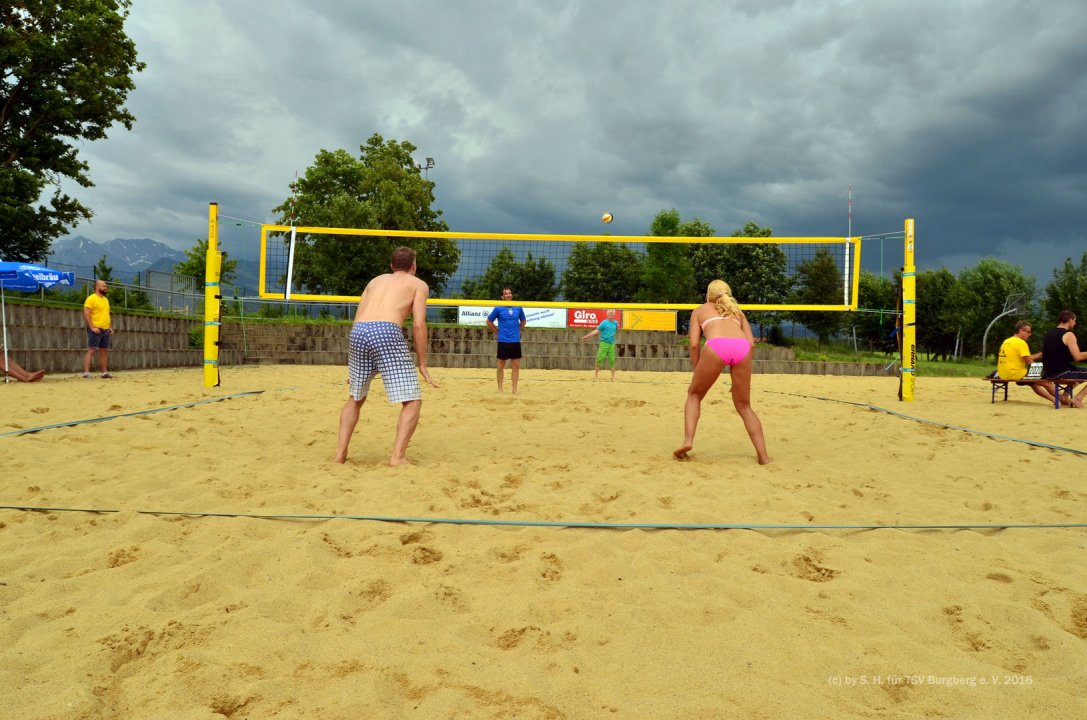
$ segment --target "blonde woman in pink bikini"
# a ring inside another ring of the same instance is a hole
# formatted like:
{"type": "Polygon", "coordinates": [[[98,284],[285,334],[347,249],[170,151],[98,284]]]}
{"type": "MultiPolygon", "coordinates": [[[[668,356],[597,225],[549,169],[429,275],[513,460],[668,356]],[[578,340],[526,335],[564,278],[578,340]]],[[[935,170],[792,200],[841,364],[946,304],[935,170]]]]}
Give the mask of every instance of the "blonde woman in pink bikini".
{"type": "Polygon", "coordinates": [[[693,311],[690,324],[690,356],[694,371],[684,410],[684,443],[673,454],[677,459],[687,460],[691,451],[704,397],[717,380],[727,365],[730,369],[733,402],[755,449],[759,464],[770,463],[761,423],[750,403],[750,394],[753,359],[754,339],[749,323],[732,296],[730,286],[722,280],[714,280],[709,284],[706,297],[707,301],[693,311]],[[704,349],[700,343],[703,337],[707,340],[704,349]]]}

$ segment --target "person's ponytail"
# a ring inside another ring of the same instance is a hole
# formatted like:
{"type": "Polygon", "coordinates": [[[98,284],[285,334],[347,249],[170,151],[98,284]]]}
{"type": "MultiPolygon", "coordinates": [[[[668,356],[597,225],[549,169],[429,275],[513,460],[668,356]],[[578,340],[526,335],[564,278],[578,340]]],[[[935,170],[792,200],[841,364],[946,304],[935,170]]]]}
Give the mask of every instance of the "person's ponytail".
{"type": "Polygon", "coordinates": [[[730,286],[724,280],[716,279],[709,284],[706,297],[708,302],[712,302],[718,314],[724,317],[738,317],[742,314],[739,305],[733,296],[730,286]]]}

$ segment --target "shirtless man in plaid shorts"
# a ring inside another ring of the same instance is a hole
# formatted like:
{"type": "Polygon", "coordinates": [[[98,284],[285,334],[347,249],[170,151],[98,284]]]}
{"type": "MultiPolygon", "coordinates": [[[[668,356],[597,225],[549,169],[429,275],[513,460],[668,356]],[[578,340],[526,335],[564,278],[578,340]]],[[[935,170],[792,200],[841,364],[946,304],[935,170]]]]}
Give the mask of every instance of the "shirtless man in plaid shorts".
{"type": "Polygon", "coordinates": [[[381,374],[388,401],[402,403],[390,465],[407,464],[406,449],[418,422],[421,406],[421,388],[403,332],[403,322],[410,314],[419,372],[431,386],[438,387],[430,377],[426,364],[427,339],[426,302],[429,292],[427,284],[416,277],[415,251],[406,247],[398,247],[392,252],[391,272],[376,277],[369,282],[361,296],[349,340],[349,374],[350,396],[341,410],[337,452],[334,462],[345,463],[351,438],[374,375],[381,374]]]}

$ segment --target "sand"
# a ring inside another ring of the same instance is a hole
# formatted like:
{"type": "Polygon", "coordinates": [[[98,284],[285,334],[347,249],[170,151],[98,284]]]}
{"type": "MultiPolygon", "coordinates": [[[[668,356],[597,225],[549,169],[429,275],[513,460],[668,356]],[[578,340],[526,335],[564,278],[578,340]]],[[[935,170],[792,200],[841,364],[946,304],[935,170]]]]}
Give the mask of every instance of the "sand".
{"type": "Polygon", "coordinates": [[[198,370],[123,372],[112,381],[50,376],[38,385],[0,385],[0,433],[80,419],[144,411],[253,391],[261,394],[0,439],[0,503],[11,506],[112,510],[116,513],[0,510],[0,680],[5,718],[216,718],[1073,718],[1087,715],[1087,528],[852,530],[812,526],[1065,524],[1087,522],[1087,411],[1051,409],[1022,387],[994,405],[982,381],[919,378],[917,402],[899,403],[894,379],[759,375],[752,391],[774,463],[760,468],[722,383],[709,394],[691,461],[676,462],[670,453],[680,442],[687,375],[620,372],[618,382],[593,382],[591,373],[525,370],[519,396],[496,395],[493,371],[434,369],[440,389],[427,389],[408,468],[387,468],[396,412],[375,382],[345,467],[331,464],[338,413],[347,392],[343,367],[225,368],[221,388],[203,389],[198,370]],[[801,525],[802,529],[620,529],[166,515],[148,513],[226,513],[596,523],[801,525]],[[964,432],[874,410],[867,405],[982,432],[1078,450],[1079,454],[964,432]]]}

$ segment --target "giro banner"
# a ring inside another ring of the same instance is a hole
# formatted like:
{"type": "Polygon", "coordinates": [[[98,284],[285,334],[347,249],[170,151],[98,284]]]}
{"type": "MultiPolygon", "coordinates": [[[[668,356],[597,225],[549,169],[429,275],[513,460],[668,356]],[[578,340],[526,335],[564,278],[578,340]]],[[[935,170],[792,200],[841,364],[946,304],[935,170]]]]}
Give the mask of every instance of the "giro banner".
{"type": "MultiPolygon", "coordinates": [[[[578,309],[567,309],[567,326],[571,328],[588,328],[595,329],[603,320],[607,319],[607,309],[590,309],[578,308],[578,309]]],[[[619,322],[621,313],[616,311],[616,320],[619,322]]]]}

